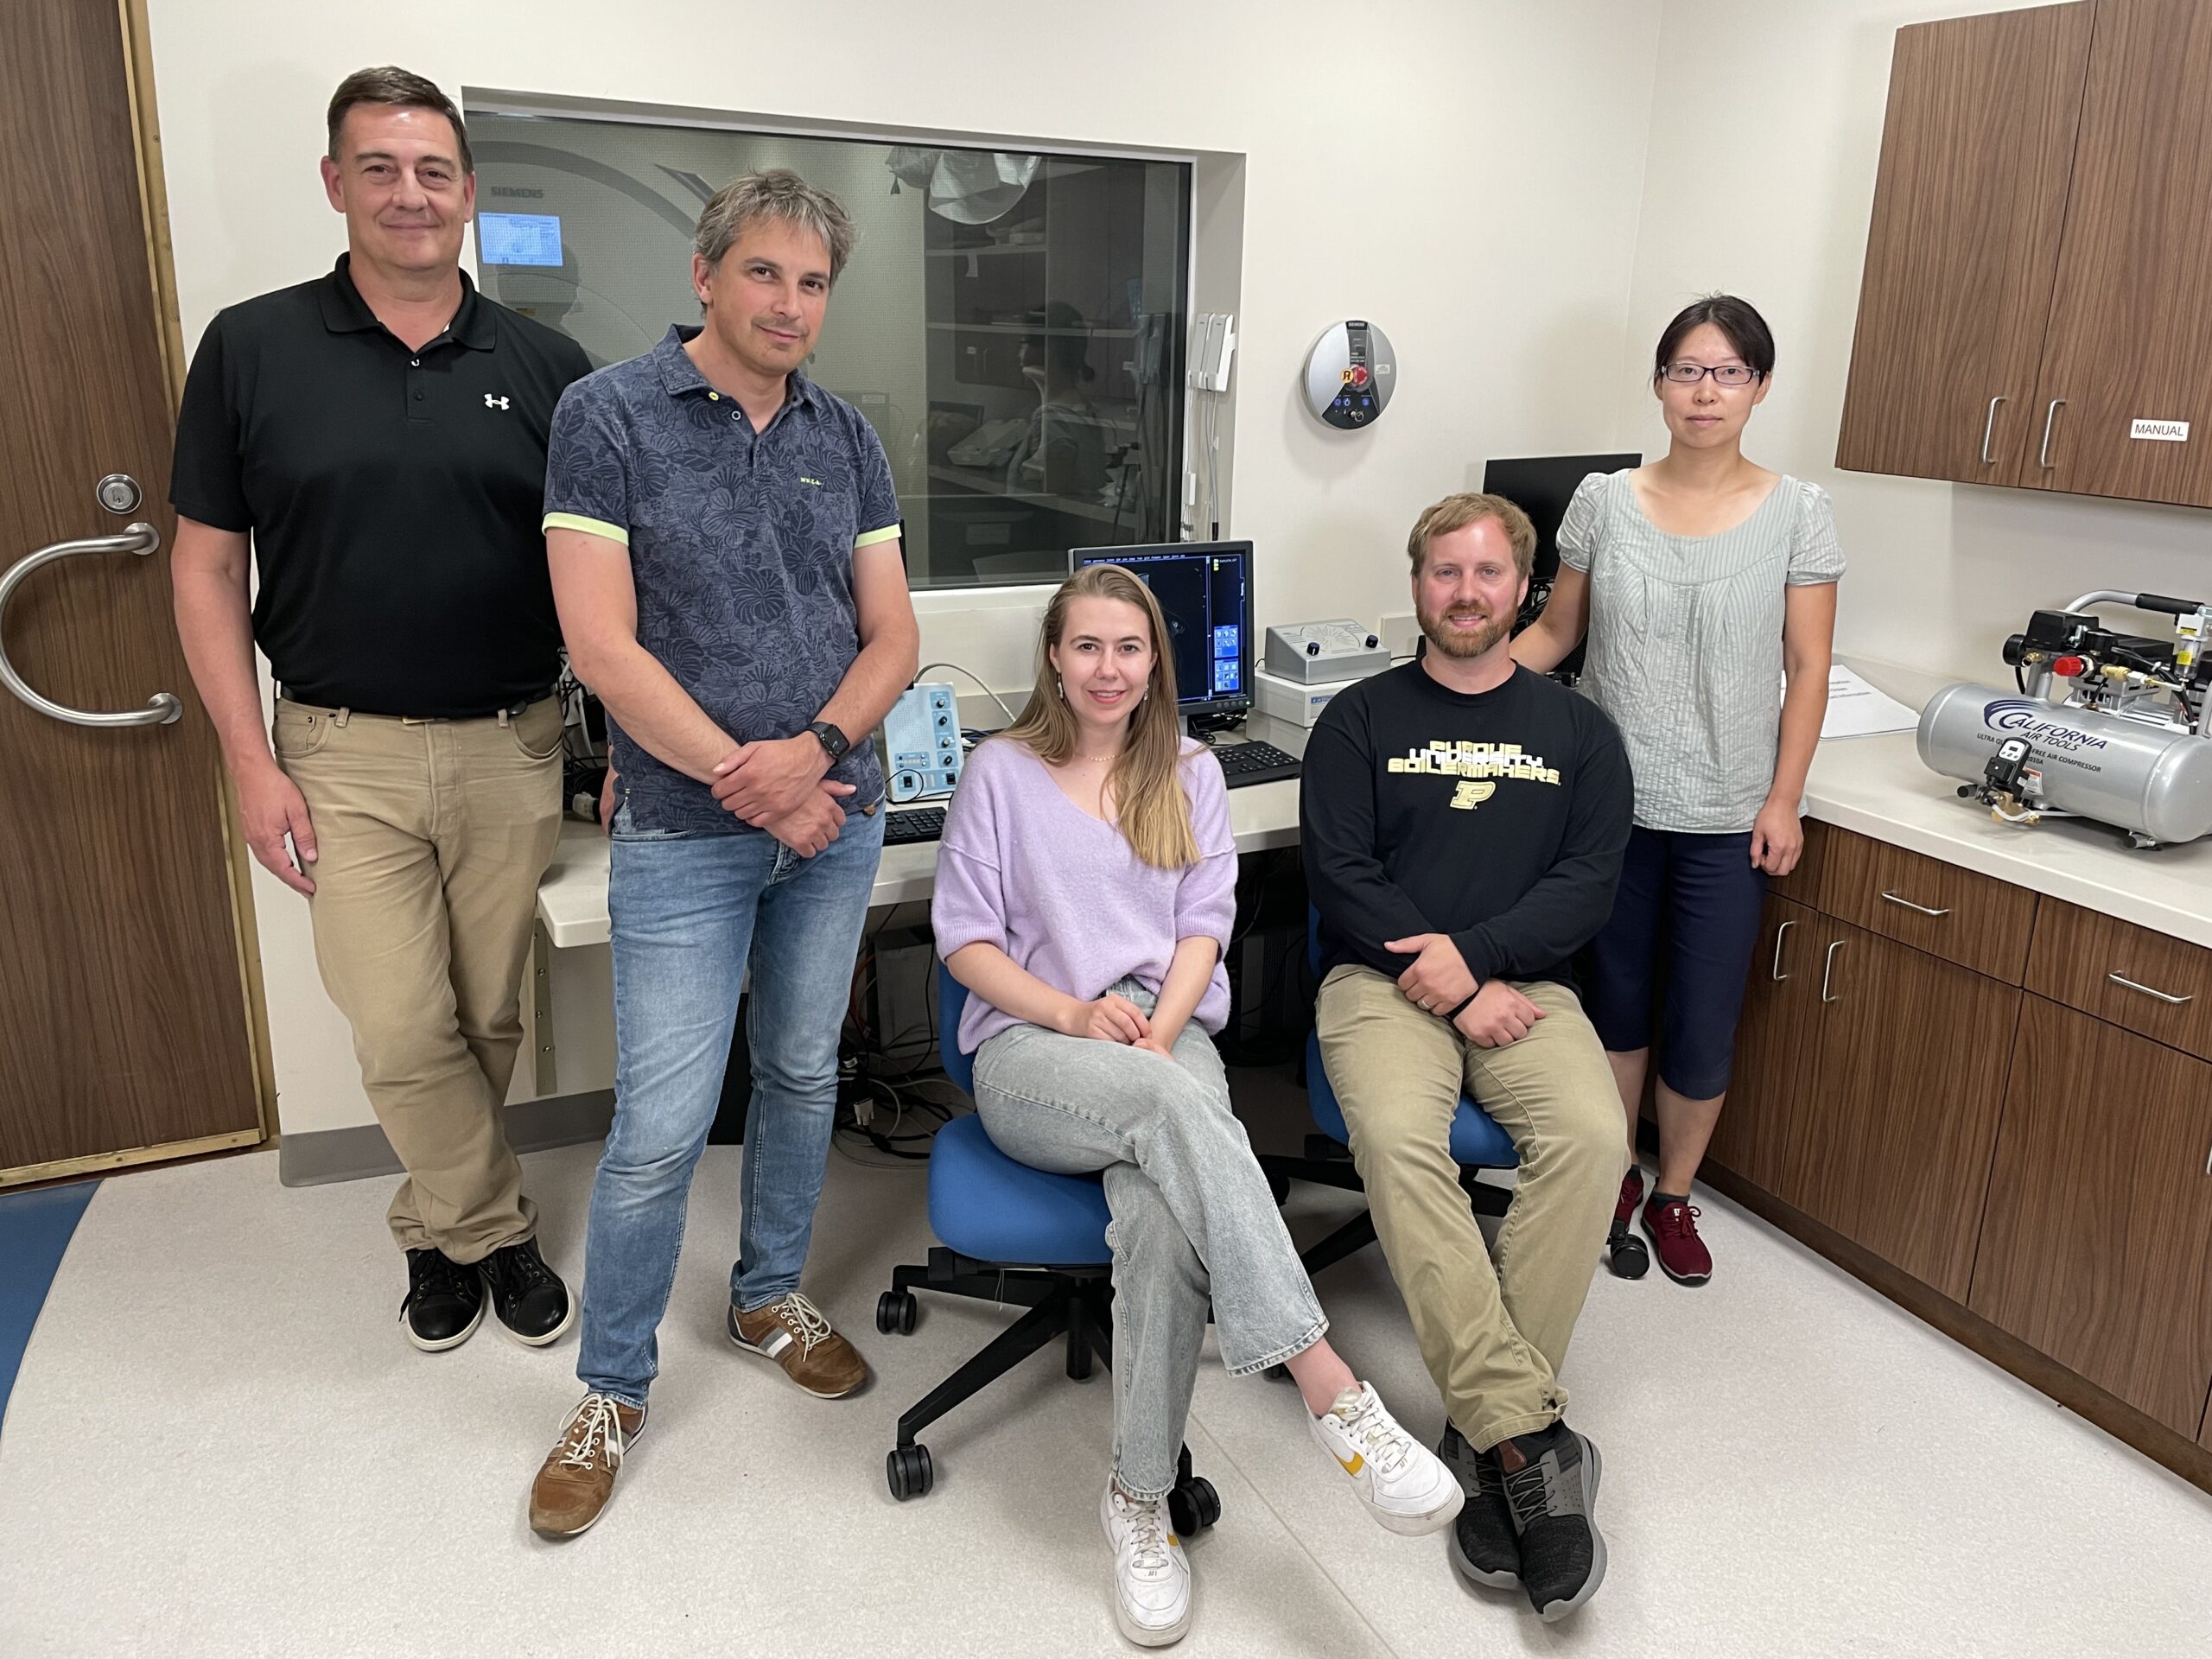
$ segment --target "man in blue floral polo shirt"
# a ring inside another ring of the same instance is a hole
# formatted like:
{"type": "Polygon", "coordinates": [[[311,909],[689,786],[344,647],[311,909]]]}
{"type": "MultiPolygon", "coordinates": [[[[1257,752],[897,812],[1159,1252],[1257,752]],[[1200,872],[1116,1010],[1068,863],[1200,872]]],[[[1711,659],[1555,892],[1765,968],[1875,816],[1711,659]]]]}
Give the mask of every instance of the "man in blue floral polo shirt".
{"type": "Polygon", "coordinates": [[[842,1398],[866,1382],[865,1362],[798,1289],[832,1133],[839,1027],[883,840],[882,774],[868,736],[914,675],[918,638],[905,580],[897,503],[881,444],[860,413],[800,375],[855,236],[842,205],[786,170],[743,175],[713,197],[698,221],[691,271],[705,326],[674,328],[649,354],[581,379],[561,399],[550,440],[544,522],[556,599],[574,666],[609,711],[614,766],[610,891],[617,1034],[617,1105],[591,1199],[579,1376],[588,1390],[533,1484],[531,1522],[542,1535],[572,1536],[597,1520],[644,1417],[693,1173],[718,1106],[741,989],[748,984],[753,1075],[727,1329],[741,1350],[772,1361],[810,1394],[842,1398]]]}

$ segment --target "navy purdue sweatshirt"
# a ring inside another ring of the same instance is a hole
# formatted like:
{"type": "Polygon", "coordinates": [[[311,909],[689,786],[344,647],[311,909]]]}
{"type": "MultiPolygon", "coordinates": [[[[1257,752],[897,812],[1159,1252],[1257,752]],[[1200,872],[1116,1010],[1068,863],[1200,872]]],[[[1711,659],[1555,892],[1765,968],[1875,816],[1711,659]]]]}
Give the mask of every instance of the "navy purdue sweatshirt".
{"type": "Polygon", "coordinates": [[[1338,692],[1315,724],[1304,755],[1301,791],[1303,855],[1310,895],[1319,912],[1322,973],[1352,962],[1397,976],[1413,959],[1385,950],[1383,942],[1426,932],[1449,933],[1476,979],[1573,981],[1569,960],[1609,918],[1631,821],[1634,785],[1618,730],[1592,701],[1522,667],[1493,690],[1471,696],[1446,689],[1416,660],[1338,692]]]}

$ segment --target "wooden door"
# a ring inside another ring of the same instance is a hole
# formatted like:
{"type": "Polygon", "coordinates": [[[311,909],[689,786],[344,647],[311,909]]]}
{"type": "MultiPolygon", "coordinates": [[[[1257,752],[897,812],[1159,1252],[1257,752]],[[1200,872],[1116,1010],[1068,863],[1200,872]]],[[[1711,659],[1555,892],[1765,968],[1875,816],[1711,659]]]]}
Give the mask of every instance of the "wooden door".
{"type": "Polygon", "coordinates": [[[1765,902],[1760,941],[1738,1025],[1733,1072],[1726,1099],[1707,1152],[1710,1160],[1768,1192],[1779,1192],[1790,1130],[1814,1084],[1813,1071],[1822,918],[1804,906],[1771,895],[1765,902]]]}
{"type": "Polygon", "coordinates": [[[1912,25],[1897,31],[1848,385],[1835,464],[1843,468],[1991,484],[2015,483],[2032,446],[2037,372],[2067,204],[2069,171],[2092,35],[2093,7],[2085,2],[1912,25]]]}
{"type": "Polygon", "coordinates": [[[2063,238],[2034,408],[2037,444],[2019,481],[2034,487],[2196,505],[2212,505],[2212,6],[2197,0],[2100,0],[2063,238]],[[2139,435],[2140,421],[2170,432],[2187,423],[2184,442],[2139,435]]]}
{"type": "Polygon", "coordinates": [[[0,350],[9,367],[9,396],[0,399],[0,573],[48,544],[151,526],[164,547],[149,556],[96,551],[43,564],[22,579],[0,616],[0,646],[29,690],[77,711],[139,711],[160,691],[179,699],[181,718],[170,723],[92,729],[53,717],[0,688],[0,753],[8,761],[0,821],[0,1182],[261,1139],[262,1122],[215,743],[189,683],[169,613],[166,551],[174,518],[166,505],[173,404],[149,253],[149,192],[142,198],[132,84],[118,0],[45,0],[0,9],[0,350]],[[118,473],[137,481],[143,501],[122,513],[102,505],[94,486],[118,473]]]}
{"type": "Polygon", "coordinates": [[[2021,997],[2017,988],[1844,924],[1831,922],[1820,932],[1818,1056],[1815,1080],[1789,1138],[1781,1193],[1789,1202],[1956,1301],[1966,1301],[2021,997]]]}
{"type": "Polygon", "coordinates": [[[2022,1018],[1970,1303],[1974,1311],[2190,1439],[2199,1433],[2212,1367],[2212,1065],[2032,995],[2022,1018]]]}

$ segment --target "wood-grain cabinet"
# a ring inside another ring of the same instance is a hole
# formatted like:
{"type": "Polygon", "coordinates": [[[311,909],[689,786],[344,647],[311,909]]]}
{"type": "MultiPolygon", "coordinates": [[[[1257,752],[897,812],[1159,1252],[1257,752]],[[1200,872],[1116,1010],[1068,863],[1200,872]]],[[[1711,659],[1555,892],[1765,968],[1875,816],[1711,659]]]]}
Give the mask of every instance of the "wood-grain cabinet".
{"type": "Polygon", "coordinates": [[[2197,505],[2212,505],[2212,6],[2197,0],[2082,0],[1909,26],[1897,31],[1837,462],[1840,468],[2197,505]]]}
{"type": "MultiPolygon", "coordinates": [[[[1738,1035],[1735,1077],[1707,1158],[1726,1191],[1778,1199],[1777,1219],[1804,1217],[2181,1439],[2212,1449],[2212,950],[1853,833],[1815,823],[1800,869],[1771,892],[1738,1035]]],[[[2176,1465],[2202,1484],[2212,1465],[2176,1465]]]]}

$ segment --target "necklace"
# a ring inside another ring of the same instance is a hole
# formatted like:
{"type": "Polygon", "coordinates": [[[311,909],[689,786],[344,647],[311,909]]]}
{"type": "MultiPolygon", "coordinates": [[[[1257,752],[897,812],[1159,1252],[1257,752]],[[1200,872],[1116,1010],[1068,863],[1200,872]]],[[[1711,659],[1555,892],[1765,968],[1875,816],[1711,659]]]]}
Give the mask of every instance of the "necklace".
{"type": "Polygon", "coordinates": [[[1112,754],[1099,756],[1090,756],[1076,753],[1070,756],[1072,760],[1090,764],[1111,764],[1118,756],[1112,754]]]}

